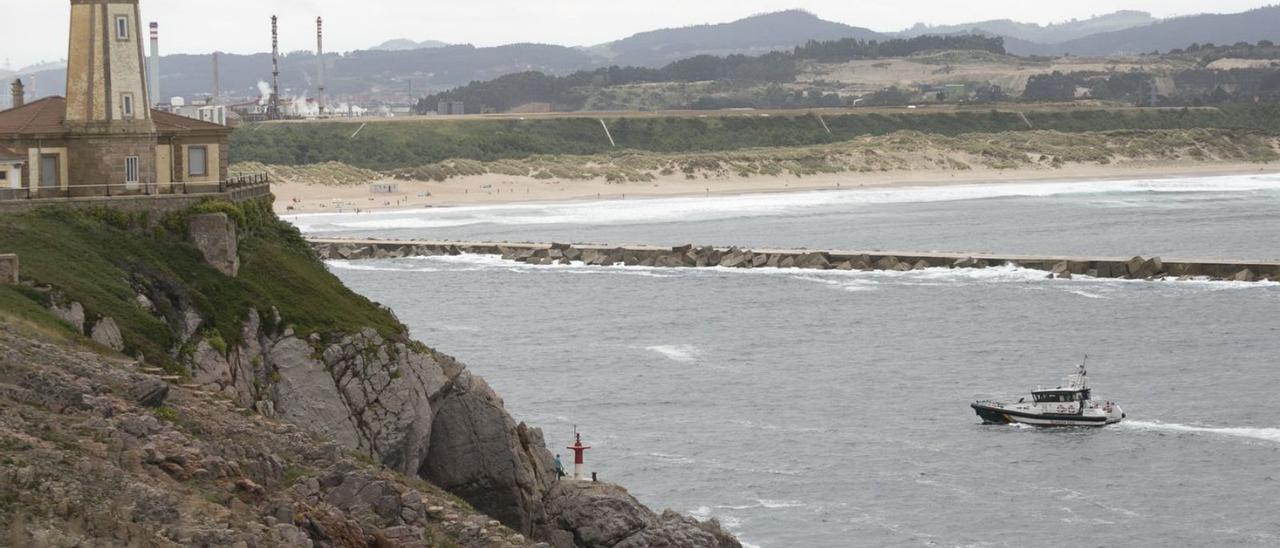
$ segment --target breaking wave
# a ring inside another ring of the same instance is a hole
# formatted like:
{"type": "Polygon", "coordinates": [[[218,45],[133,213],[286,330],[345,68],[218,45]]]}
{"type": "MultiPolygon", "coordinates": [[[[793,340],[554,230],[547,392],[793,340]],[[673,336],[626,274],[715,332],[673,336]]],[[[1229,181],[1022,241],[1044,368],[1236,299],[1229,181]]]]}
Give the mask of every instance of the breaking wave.
{"type": "Polygon", "coordinates": [[[1254,192],[1280,189],[1280,176],[1226,176],[1205,178],[1109,181],[1012,183],[883,188],[705,197],[660,198],[561,203],[488,205],[373,212],[358,214],[311,213],[283,217],[307,233],[447,228],[483,224],[511,226],[656,224],[697,218],[701,221],[781,215],[820,207],[910,203],[928,203],[1020,197],[1130,193],[1254,192]]]}
{"type": "Polygon", "coordinates": [[[1218,428],[1194,426],[1172,423],[1136,421],[1131,421],[1120,423],[1129,427],[1143,430],[1182,433],[1219,435],[1248,438],[1280,443],[1280,428],[1230,427],[1218,428]]]}
{"type": "Polygon", "coordinates": [[[647,347],[644,349],[656,353],[673,361],[681,363],[696,363],[699,352],[697,348],[691,345],[656,345],[647,347]]]}
{"type": "Polygon", "coordinates": [[[715,508],[731,510],[740,510],[761,508],[766,509],[775,509],[796,508],[805,506],[805,502],[790,500],[779,501],[766,499],[756,499],[753,503],[741,505],[720,505],[715,508]]]}
{"type": "MultiPolygon", "coordinates": [[[[331,260],[325,263],[332,268],[347,270],[385,272],[462,272],[496,270],[519,273],[555,273],[579,275],[616,275],[652,278],[668,278],[710,276],[780,276],[796,281],[825,285],[837,290],[858,293],[878,290],[887,285],[935,286],[1004,283],[1045,283],[1081,297],[1092,299],[1111,299],[1095,290],[1107,284],[1162,284],[1180,288],[1196,288],[1210,291],[1255,289],[1280,287],[1280,282],[1242,282],[1204,279],[1152,281],[1078,276],[1072,280],[1046,280],[1047,272],[1009,265],[1003,265],[981,269],[954,269],[941,267],[910,271],[866,271],[810,270],[769,268],[747,269],[721,267],[701,268],[673,268],[617,265],[604,267],[576,263],[569,265],[533,265],[504,259],[495,255],[465,255],[439,256],[357,261],[331,260]]],[[[681,347],[655,346],[645,348],[660,353],[676,361],[686,361],[689,356],[681,356],[681,347]]]]}

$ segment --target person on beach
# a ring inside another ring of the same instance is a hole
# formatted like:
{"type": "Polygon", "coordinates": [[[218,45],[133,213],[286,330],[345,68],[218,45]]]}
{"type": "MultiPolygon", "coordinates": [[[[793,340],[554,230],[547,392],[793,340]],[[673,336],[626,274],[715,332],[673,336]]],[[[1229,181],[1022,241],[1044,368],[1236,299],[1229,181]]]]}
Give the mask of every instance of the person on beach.
{"type": "Polygon", "coordinates": [[[566,474],[561,461],[561,457],[558,453],[555,458],[555,472],[558,480],[564,478],[566,474]]]}

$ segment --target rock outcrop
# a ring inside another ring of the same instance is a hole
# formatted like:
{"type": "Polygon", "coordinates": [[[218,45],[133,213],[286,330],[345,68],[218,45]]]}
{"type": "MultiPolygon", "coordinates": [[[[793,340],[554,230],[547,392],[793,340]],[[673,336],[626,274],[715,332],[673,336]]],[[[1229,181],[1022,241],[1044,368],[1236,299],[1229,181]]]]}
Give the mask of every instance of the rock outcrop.
{"type": "Polygon", "coordinates": [[[208,213],[191,216],[188,220],[188,239],[202,254],[209,265],[229,276],[236,276],[239,270],[238,244],[236,223],[224,213],[208,213]]]}
{"type": "MultiPolygon", "coordinates": [[[[548,541],[561,548],[604,545],[578,543],[548,511],[548,505],[558,504],[553,459],[539,429],[514,421],[493,389],[454,359],[402,338],[388,338],[369,328],[358,333],[303,336],[281,322],[274,310],[267,319],[250,309],[241,330],[241,341],[230,346],[204,327],[205,321],[180,297],[162,290],[163,284],[140,284],[148,301],[165,303],[155,308],[189,353],[183,355],[193,388],[224,397],[238,405],[297,426],[358,453],[371,456],[387,468],[406,475],[418,475],[470,502],[474,507],[528,538],[548,541]]],[[[645,528],[672,529],[673,519],[661,519],[629,496],[611,504],[632,504],[631,513],[646,516],[645,528]]],[[[377,507],[375,496],[360,490],[357,503],[377,507]]],[[[160,399],[160,394],[138,395],[139,401],[160,399]]],[[[682,538],[676,533],[653,533],[658,538],[682,538]]],[[[337,491],[340,498],[356,488],[348,486],[337,491]]]]}
{"type": "Polygon", "coordinates": [[[289,423],[261,417],[247,417],[229,401],[211,393],[170,386],[130,366],[99,354],[41,340],[38,334],[16,331],[12,324],[0,324],[0,460],[0,544],[11,546],[158,546],[421,547],[502,548],[539,545],[424,482],[353,459],[341,446],[289,423]]]}
{"type": "Polygon", "coordinates": [[[503,408],[502,402],[484,380],[464,371],[453,377],[439,401],[428,457],[422,468],[423,476],[441,487],[457,494],[514,529],[543,538],[550,538],[543,498],[554,482],[553,457],[545,447],[541,431],[515,422],[503,408]]]}
{"type": "Polygon", "coordinates": [[[573,546],[593,548],[599,547],[634,548],[657,546],[715,548],[741,548],[741,544],[731,535],[723,531],[717,521],[702,522],[668,511],[658,515],[643,506],[621,487],[604,483],[566,481],[556,485],[549,496],[551,502],[549,512],[556,525],[573,536],[573,546]]]}
{"type": "Polygon", "coordinates": [[[104,317],[97,322],[93,327],[90,334],[91,338],[96,342],[115,351],[124,351],[124,345],[123,337],[117,325],[113,319],[109,317],[104,317]]]}

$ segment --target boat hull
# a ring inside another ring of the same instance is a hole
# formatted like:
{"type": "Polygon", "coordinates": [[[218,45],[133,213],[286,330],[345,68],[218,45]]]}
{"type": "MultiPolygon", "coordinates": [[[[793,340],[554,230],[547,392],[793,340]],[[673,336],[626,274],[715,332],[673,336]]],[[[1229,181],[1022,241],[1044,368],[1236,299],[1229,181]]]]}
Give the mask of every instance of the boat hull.
{"type": "Polygon", "coordinates": [[[970,405],[985,424],[1024,424],[1040,427],[1100,427],[1120,422],[1123,418],[1123,413],[1100,415],[1033,413],[1022,412],[997,406],[975,403],[970,405]]]}

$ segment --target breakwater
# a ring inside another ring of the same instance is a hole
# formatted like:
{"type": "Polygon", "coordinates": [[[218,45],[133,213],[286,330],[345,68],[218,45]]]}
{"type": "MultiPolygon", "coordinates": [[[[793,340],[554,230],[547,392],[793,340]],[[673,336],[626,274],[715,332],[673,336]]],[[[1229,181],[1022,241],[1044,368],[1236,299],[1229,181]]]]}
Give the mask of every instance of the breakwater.
{"type": "Polygon", "coordinates": [[[909,271],[930,268],[983,268],[1006,265],[1045,271],[1048,277],[1067,279],[1077,276],[1132,279],[1207,279],[1249,282],[1280,280],[1280,261],[1237,261],[1159,258],[1135,256],[1128,258],[1045,256],[911,252],[755,249],[688,245],[672,247],[632,245],[616,246],[592,244],[483,242],[309,238],[310,243],[322,259],[352,260],[471,254],[500,256],[504,259],[538,265],[583,263],[592,266],[622,265],[667,268],[789,268],[823,270],[880,270],[909,271]]]}

